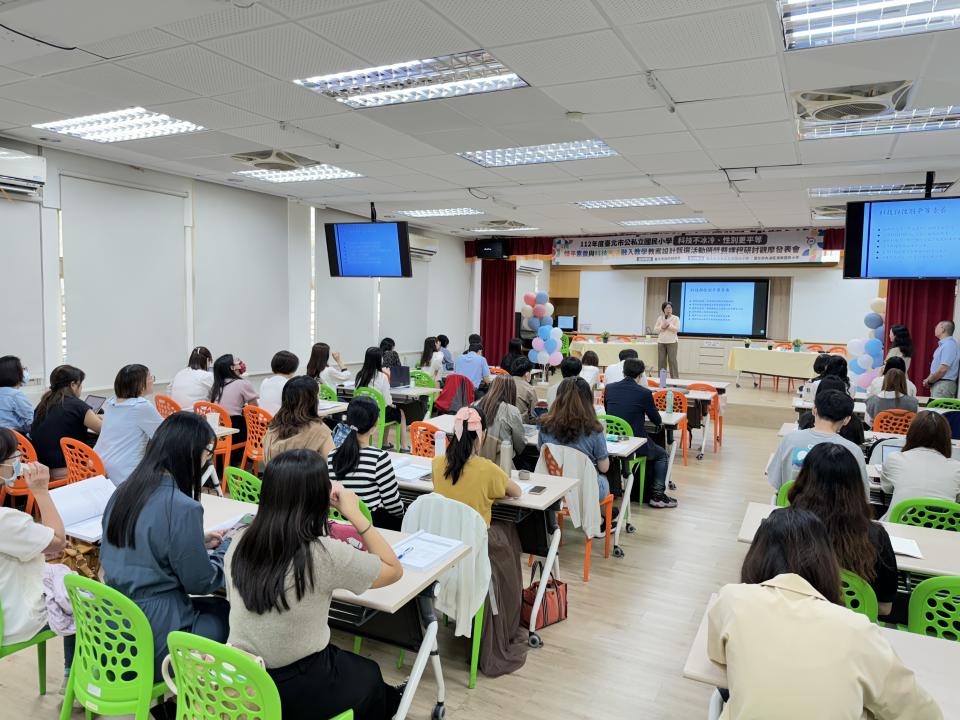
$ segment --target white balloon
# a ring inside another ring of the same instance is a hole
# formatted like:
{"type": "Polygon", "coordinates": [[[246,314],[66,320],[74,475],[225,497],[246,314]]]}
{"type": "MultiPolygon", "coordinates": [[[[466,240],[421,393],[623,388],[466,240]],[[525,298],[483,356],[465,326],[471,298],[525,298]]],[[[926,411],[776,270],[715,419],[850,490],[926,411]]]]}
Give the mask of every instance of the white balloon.
{"type": "Polygon", "coordinates": [[[876,298],[870,302],[870,307],[871,311],[882,315],[885,313],[886,305],[886,298],[876,298]]]}
{"type": "Polygon", "coordinates": [[[852,356],[859,356],[865,352],[865,341],[862,339],[856,338],[850,340],[847,344],[847,351],[852,356]]]}
{"type": "Polygon", "coordinates": [[[523,318],[528,318],[532,316],[533,309],[531,306],[524,304],[521,308],[520,312],[523,318]]]}
{"type": "Polygon", "coordinates": [[[869,354],[865,353],[857,356],[857,362],[864,371],[870,371],[873,367],[873,358],[869,354]]]}
{"type": "Polygon", "coordinates": [[[563,334],[563,330],[557,327],[553,327],[550,334],[552,338],[558,341],[562,340],[563,334]]]}
{"type": "Polygon", "coordinates": [[[545,351],[540,351],[537,356],[538,364],[547,365],[549,361],[550,354],[545,351]]]}
{"type": "Polygon", "coordinates": [[[544,304],[545,311],[545,315],[552,316],[554,313],[554,305],[548,302],[544,304]]]}

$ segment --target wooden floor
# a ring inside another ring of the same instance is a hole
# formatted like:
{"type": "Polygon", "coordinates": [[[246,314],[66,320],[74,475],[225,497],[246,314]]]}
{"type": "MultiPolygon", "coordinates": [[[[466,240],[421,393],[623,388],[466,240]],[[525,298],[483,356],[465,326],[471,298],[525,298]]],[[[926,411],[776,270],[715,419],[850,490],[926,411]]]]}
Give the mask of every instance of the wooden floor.
{"type": "MultiPolygon", "coordinates": [[[[690,457],[687,468],[679,462],[675,469],[679,507],[672,510],[634,509],[635,534],[622,536],[624,559],[602,559],[602,542],[594,543],[591,580],[582,583],[583,543],[578,530],[567,532],[560,556],[562,576],[569,584],[569,619],[541,632],[545,647],[529,652],[526,665],[515,674],[493,679],[480,676],[476,690],[468,690],[468,641],[453,638],[453,626],[441,629],[441,651],[446,687],[447,718],[470,720],[525,717],[529,720],[632,718],[647,720],[699,718],[705,716],[710,688],[681,677],[683,663],[710,594],[723,584],[737,581],[746,546],[735,539],[748,501],[769,501],[770,491],[763,476],[764,463],[776,445],[778,424],[762,428],[726,424],[723,450],[714,455],[710,443],[702,462],[690,457]]],[[[0,660],[0,691],[4,708],[0,716],[12,718],[56,718],[59,711],[62,649],[55,641],[48,653],[49,695],[38,698],[33,651],[0,660]]],[[[365,641],[364,652],[378,661],[388,682],[401,682],[410,671],[411,652],[403,669],[396,669],[396,650],[365,641]]],[[[752,389],[748,381],[741,390],[730,389],[739,403],[770,404],[783,409],[784,419],[792,419],[787,393],[752,389]]],[[[428,670],[408,717],[427,720],[434,704],[435,686],[428,670]]],[[[351,646],[350,638],[335,632],[333,641],[345,649],[351,646]]]]}

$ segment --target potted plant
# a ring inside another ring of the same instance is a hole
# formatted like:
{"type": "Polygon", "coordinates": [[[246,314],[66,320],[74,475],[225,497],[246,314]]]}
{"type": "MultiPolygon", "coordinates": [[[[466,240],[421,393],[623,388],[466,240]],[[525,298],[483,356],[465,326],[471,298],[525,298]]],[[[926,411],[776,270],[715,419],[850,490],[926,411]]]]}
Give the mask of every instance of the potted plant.
{"type": "Polygon", "coordinates": [[[767,350],[772,350],[774,346],[774,344],[773,342],[768,340],[767,345],[767,350]]]}
{"type": "Polygon", "coordinates": [[[744,347],[748,349],[751,347],[751,339],[749,338],[745,338],[744,341],[744,347]]]}
{"type": "Polygon", "coordinates": [[[802,340],[798,338],[794,338],[792,342],[794,352],[801,352],[803,344],[802,340]]]}
{"type": "Polygon", "coordinates": [[[601,334],[602,342],[604,343],[608,343],[610,335],[609,331],[603,331],[601,334]]]}

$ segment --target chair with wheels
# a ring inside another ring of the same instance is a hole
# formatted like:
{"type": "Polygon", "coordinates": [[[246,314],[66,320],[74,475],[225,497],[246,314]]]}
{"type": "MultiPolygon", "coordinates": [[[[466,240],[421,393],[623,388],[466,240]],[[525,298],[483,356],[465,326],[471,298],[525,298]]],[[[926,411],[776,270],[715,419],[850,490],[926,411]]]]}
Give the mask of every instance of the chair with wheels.
{"type": "Polygon", "coordinates": [[[377,425],[377,437],[375,446],[382,450],[387,431],[390,427],[394,427],[397,440],[397,449],[399,450],[402,445],[402,427],[400,422],[394,421],[387,423],[385,419],[386,409],[385,399],[381,393],[372,387],[359,387],[354,390],[353,397],[367,397],[371,398],[376,402],[379,409],[379,413],[377,425]]]}
{"type": "Polygon", "coordinates": [[[321,382],[320,387],[320,399],[329,402],[337,402],[338,398],[336,390],[332,387],[321,382]]]}
{"type": "MultiPolygon", "coordinates": [[[[193,409],[196,414],[203,416],[214,413],[218,414],[220,425],[227,428],[232,428],[232,421],[230,416],[224,408],[209,401],[200,401],[195,404],[193,409]]],[[[220,458],[224,470],[230,463],[231,454],[234,448],[231,435],[225,435],[217,440],[214,452],[214,460],[220,458]]]]}
{"type": "Polygon", "coordinates": [[[63,437],[59,442],[66,462],[67,474],[67,483],[73,483],[93,477],[106,474],[102,460],[96,452],[86,444],[71,438],[63,437]]]}
{"type": "Polygon", "coordinates": [[[418,421],[411,424],[409,428],[411,443],[411,453],[416,456],[422,457],[433,458],[436,453],[436,433],[440,429],[427,422],[418,421]]]}
{"type": "Polygon", "coordinates": [[[46,641],[56,638],[56,634],[49,630],[42,630],[31,638],[21,642],[4,645],[2,641],[3,635],[3,609],[0,605],[0,659],[11,655],[34,646],[37,648],[37,662],[39,686],[39,692],[41,696],[46,694],[46,641]]]}
{"type": "Polygon", "coordinates": [[[879,607],[877,598],[873,589],[866,581],[856,574],[847,570],[841,569],[841,591],[844,603],[848,608],[867,617],[874,623],[878,622],[879,607]]]}
{"type": "MultiPolygon", "coordinates": [[[[688,413],[688,402],[686,396],[679,392],[674,392],[673,397],[673,406],[670,412],[682,413],[683,417],[676,427],[676,431],[679,435],[683,457],[683,464],[687,466],[687,461],[688,447],[690,442],[688,413]]],[[[658,390],[653,393],[654,404],[660,412],[668,412],[666,404],[668,390],[658,390]]]]}
{"type": "Polygon", "coordinates": [[[780,487],[777,494],[776,503],[777,507],[789,507],[790,503],[788,495],[796,480],[789,480],[780,487]]]}
{"type": "Polygon", "coordinates": [[[715,387],[707,383],[691,383],[687,388],[688,391],[699,391],[712,392],[713,394],[708,406],[708,417],[713,423],[713,436],[714,452],[717,452],[718,446],[722,447],[723,437],[723,416],[721,412],[720,397],[719,393],[715,387]]]}
{"type": "MultiPolygon", "coordinates": [[[[411,371],[411,382],[415,387],[426,388],[436,388],[436,383],[431,375],[422,371],[411,371]]],[[[435,396],[435,394],[431,394],[427,396],[428,404],[424,419],[432,418],[435,396]]]]}
{"type": "Polygon", "coordinates": [[[170,397],[162,394],[157,394],[154,398],[154,402],[157,410],[162,417],[166,418],[173,414],[182,410],[181,406],[170,397]]]}
{"type": "Polygon", "coordinates": [[[243,407],[243,415],[247,430],[247,436],[240,465],[241,468],[246,468],[248,461],[252,466],[254,475],[258,473],[260,464],[264,459],[263,443],[266,433],[273,416],[268,412],[257,406],[247,405],[243,407]]]}
{"type": "Polygon", "coordinates": [[[960,576],[938,576],[923,581],[914,588],[909,601],[907,631],[931,637],[935,637],[956,642],[960,640],[960,576]]]}
{"type": "Polygon", "coordinates": [[[949,531],[960,532],[960,504],[952,501],[932,498],[913,498],[900,502],[890,510],[888,522],[949,531]]]}
{"type": "Polygon", "coordinates": [[[929,401],[927,405],[927,409],[938,409],[936,408],[954,410],[960,410],[960,399],[954,398],[934,398],[929,401]]]}
{"type": "Polygon", "coordinates": [[[880,411],[874,419],[873,426],[873,431],[877,432],[906,435],[910,425],[917,414],[910,411],[896,409],[880,411]]]}
{"type": "Polygon", "coordinates": [[[76,623],[76,647],[59,720],[69,720],[75,699],[85,710],[88,718],[94,713],[101,715],[133,715],[136,720],[150,720],[150,706],[162,699],[167,686],[162,682],[154,683],[154,639],[149,622],[141,609],[131,600],[118,591],[104,584],[79,575],[67,575],[64,580],[76,623]]]}
{"type": "Polygon", "coordinates": [[[225,469],[224,476],[225,488],[231,499],[254,504],[259,504],[261,492],[262,480],[255,475],[240,468],[230,466],[225,469]]]}

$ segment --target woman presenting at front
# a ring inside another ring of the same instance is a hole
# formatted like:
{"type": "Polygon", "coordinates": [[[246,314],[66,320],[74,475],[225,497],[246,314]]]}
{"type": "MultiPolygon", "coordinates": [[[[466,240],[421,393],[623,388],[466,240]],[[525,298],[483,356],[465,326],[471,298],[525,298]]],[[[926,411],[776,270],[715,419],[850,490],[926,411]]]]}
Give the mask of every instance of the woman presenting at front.
{"type": "Polygon", "coordinates": [[[680,318],[673,314],[672,303],[664,302],[661,307],[662,313],[655,322],[654,331],[658,333],[658,368],[663,370],[669,363],[669,373],[671,378],[677,378],[679,375],[677,362],[678,334],[680,327],[680,318]]]}

